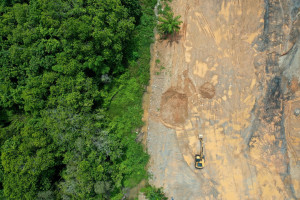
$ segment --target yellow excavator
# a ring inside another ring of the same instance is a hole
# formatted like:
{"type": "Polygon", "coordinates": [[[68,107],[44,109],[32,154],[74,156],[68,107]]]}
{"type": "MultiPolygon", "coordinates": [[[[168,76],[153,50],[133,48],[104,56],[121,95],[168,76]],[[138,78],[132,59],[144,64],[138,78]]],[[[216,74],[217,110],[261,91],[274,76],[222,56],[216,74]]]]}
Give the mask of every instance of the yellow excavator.
{"type": "Polygon", "coordinates": [[[205,161],[205,157],[203,151],[203,135],[199,134],[200,150],[200,154],[196,154],[195,157],[195,168],[198,169],[202,169],[204,167],[205,161]]]}

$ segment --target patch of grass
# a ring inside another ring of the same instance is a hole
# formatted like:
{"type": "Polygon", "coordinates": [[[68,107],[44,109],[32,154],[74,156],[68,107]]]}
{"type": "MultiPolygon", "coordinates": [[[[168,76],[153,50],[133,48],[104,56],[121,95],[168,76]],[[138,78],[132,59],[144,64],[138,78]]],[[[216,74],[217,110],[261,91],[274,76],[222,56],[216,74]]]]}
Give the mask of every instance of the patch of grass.
{"type": "MultiPolygon", "coordinates": [[[[135,130],[139,129],[143,124],[142,119],[143,111],[142,104],[142,100],[145,89],[149,82],[150,76],[150,64],[151,56],[150,47],[154,40],[154,33],[153,31],[156,25],[156,19],[153,9],[156,1],[148,1],[144,0],[143,9],[143,15],[141,16],[140,23],[135,29],[135,33],[129,45],[131,45],[132,52],[127,52],[130,56],[128,71],[117,79],[112,85],[114,85],[109,95],[107,96],[105,104],[108,108],[108,115],[111,120],[110,126],[111,126],[114,133],[123,137],[127,144],[126,157],[128,157],[126,163],[122,163],[122,166],[133,166],[122,169],[124,170],[124,176],[123,183],[125,187],[130,188],[134,187],[144,179],[148,180],[148,174],[146,168],[149,159],[149,155],[143,151],[142,145],[135,141],[136,137],[135,130]]],[[[157,59],[155,62],[159,64],[161,60],[157,59]]],[[[119,195],[114,197],[118,199],[119,195]]]]}
{"type": "MultiPolygon", "coordinates": [[[[143,113],[142,104],[142,100],[146,85],[148,85],[150,77],[150,64],[151,56],[150,47],[154,40],[154,35],[153,30],[156,25],[156,20],[153,9],[156,1],[152,1],[152,2],[144,0],[143,14],[140,21],[141,21],[140,25],[136,28],[134,36],[131,43],[133,51],[132,55],[132,59],[129,63],[128,72],[122,75],[118,80],[114,87],[113,97],[106,98],[111,101],[109,105],[109,116],[112,120],[111,126],[115,128],[115,132],[119,133],[122,132],[122,135],[127,137],[126,141],[131,144],[126,156],[133,158],[126,161],[132,164],[126,163],[126,166],[132,166],[132,169],[124,169],[125,171],[129,171],[132,175],[127,175],[124,180],[124,186],[131,188],[135,186],[144,179],[148,182],[149,175],[146,170],[146,165],[149,159],[149,155],[143,151],[141,144],[136,143],[134,139],[137,135],[133,132],[143,125],[142,118],[143,113]]],[[[166,200],[167,198],[164,194],[162,188],[156,188],[148,184],[141,190],[149,200],[166,200]]],[[[154,74],[158,75],[166,68],[161,63],[160,59],[155,60],[156,65],[159,65],[159,71],[154,74]]],[[[158,112],[161,108],[156,108],[158,112]]]]}

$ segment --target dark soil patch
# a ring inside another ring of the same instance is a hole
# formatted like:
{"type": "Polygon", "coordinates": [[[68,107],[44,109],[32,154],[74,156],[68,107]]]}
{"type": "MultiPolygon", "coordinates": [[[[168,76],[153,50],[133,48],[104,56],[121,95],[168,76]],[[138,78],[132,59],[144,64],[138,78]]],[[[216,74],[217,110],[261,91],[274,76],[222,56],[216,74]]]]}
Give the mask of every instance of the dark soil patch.
{"type": "Polygon", "coordinates": [[[211,83],[207,82],[205,83],[202,85],[201,85],[200,89],[200,93],[204,99],[205,98],[212,99],[215,95],[215,88],[211,83]]]}
{"type": "Polygon", "coordinates": [[[161,118],[164,122],[173,126],[176,126],[184,124],[188,116],[188,98],[186,94],[180,93],[178,92],[172,88],[170,88],[162,95],[160,112],[161,118]]]}

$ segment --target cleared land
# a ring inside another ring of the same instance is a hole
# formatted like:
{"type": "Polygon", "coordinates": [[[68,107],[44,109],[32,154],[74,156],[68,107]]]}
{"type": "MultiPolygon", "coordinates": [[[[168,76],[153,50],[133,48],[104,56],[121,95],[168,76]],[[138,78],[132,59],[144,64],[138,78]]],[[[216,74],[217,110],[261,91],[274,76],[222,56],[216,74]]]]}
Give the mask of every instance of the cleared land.
{"type": "Polygon", "coordinates": [[[147,147],[151,157],[149,170],[153,175],[152,183],[159,187],[163,187],[166,194],[176,200],[194,199],[295,199],[300,197],[299,166],[299,160],[300,116],[294,115],[294,110],[299,107],[299,77],[290,77],[284,73],[285,67],[277,61],[281,59],[290,60],[289,64],[297,62],[299,39],[298,33],[300,20],[291,14],[292,2],[272,1],[267,4],[262,0],[240,1],[236,0],[226,1],[173,0],[171,5],[176,14],[181,14],[183,22],[180,34],[174,39],[155,42],[153,53],[152,75],[148,98],[145,103],[147,126],[147,147]],[[206,167],[202,170],[195,170],[194,165],[194,155],[199,152],[198,134],[204,134],[204,151],[206,158],[206,167]],[[290,51],[297,48],[291,58],[290,51]]]}

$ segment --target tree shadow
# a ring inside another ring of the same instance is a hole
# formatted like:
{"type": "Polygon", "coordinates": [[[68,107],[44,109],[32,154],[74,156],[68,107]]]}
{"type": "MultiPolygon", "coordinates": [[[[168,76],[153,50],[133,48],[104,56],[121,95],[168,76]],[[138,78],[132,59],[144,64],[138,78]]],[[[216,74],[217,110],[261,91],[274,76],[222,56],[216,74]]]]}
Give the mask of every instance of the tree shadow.
{"type": "Polygon", "coordinates": [[[168,40],[167,41],[167,42],[166,46],[170,46],[168,45],[172,46],[175,42],[177,45],[183,36],[179,34],[173,34],[175,35],[167,34],[169,35],[164,35],[160,37],[160,41],[168,40]]]}

